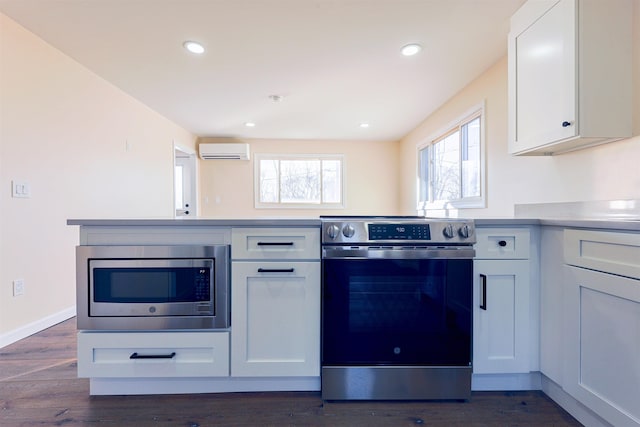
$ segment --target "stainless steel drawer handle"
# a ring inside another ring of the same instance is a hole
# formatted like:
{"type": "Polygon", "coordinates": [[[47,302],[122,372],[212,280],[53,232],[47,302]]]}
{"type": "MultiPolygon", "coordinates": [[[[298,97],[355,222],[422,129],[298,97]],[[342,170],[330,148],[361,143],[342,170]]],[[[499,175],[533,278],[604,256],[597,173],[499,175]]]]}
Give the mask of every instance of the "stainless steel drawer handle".
{"type": "Polygon", "coordinates": [[[260,246],[293,246],[294,244],[294,242],[257,242],[257,245],[260,246]]]}
{"type": "Polygon", "coordinates": [[[258,268],[258,272],[261,273],[292,273],[296,270],[294,268],[282,269],[274,269],[258,268]]]}
{"type": "Polygon", "coordinates": [[[177,352],[173,352],[169,354],[159,354],[141,355],[136,352],[135,351],[132,355],[131,353],[130,359],[171,359],[175,357],[177,352]]]}

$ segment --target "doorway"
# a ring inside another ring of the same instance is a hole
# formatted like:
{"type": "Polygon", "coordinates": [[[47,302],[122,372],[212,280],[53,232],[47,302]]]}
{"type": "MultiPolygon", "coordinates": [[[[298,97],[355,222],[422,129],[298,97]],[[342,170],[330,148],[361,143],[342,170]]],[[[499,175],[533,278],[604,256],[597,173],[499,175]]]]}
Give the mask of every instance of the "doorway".
{"type": "Polygon", "coordinates": [[[174,144],[174,199],[175,217],[197,216],[197,199],[196,176],[196,155],[195,151],[174,144]]]}

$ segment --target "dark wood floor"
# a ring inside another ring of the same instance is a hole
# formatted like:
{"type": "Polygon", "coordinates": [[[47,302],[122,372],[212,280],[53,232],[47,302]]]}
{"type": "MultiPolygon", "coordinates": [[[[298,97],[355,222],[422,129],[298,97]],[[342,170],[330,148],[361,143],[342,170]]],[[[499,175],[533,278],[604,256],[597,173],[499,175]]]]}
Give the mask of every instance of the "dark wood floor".
{"type": "Polygon", "coordinates": [[[543,394],[539,392],[474,392],[470,402],[323,402],[317,392],[238,393],[220,394],[146,396],[89,396],[89,380],[76,378],[76,355],[75,318],[62,323],[21,341],[0,349],[0,425],[4,427],[53,425],[62,426],[108,425],[113,426],[284,426],[288,425],[317,426],[581,426],[578,422],[543,394]]]}

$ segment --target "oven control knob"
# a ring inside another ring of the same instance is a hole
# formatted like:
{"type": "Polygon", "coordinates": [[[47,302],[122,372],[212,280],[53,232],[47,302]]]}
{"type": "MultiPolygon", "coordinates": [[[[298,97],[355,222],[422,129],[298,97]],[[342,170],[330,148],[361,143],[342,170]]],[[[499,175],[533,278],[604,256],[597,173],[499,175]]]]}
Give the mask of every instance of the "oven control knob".
{"type": "Polygon", "coordinates": [[[452,225],[450,223],[443,228],[442,234],[447,238],[453,238],[454,236],[454,230],[452,225]]]}
{"type": "Polygon", "coordinates": [[[335,239],[338,235],[340,231],[339,227],[335,225],[331,225],[327,227],[326,232],[328,236],[332,239],[335,239]]]}
{"type": "Polygon", "coordinates": [[[352,225],[348,224],[344,226],[342,231],[343,235],[347,238],[349,238],[353,237],[355,233],[355,229],[352,225]]]}
{"type": "Polygon", "coordinates": [[[469,238],[472,232],[470,227],[467,225],[463,225],[463,226],[459,228],[458,233],[462,238],[469,238]]]}

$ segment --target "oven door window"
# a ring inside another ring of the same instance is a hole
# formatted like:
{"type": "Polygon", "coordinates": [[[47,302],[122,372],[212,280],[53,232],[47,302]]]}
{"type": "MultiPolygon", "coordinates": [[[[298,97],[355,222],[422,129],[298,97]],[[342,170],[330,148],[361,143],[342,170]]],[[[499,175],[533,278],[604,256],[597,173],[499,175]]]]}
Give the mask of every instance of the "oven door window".
{"type": "Polygon", "coordinates": [[[471,363],[472,298],[472,259],[373,260],[368,259],[324,259],[323,267],[323,365],[355,364],[370,365],[417,365],[466,366],[471,363]]]}

